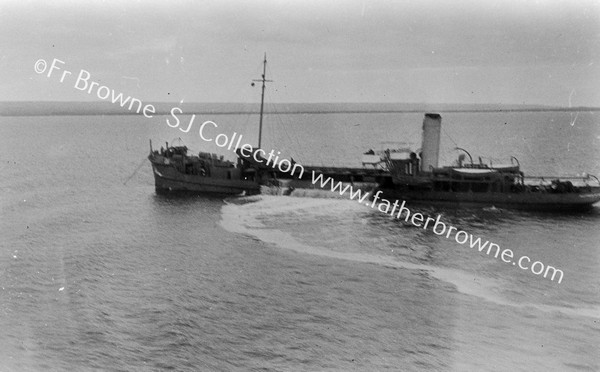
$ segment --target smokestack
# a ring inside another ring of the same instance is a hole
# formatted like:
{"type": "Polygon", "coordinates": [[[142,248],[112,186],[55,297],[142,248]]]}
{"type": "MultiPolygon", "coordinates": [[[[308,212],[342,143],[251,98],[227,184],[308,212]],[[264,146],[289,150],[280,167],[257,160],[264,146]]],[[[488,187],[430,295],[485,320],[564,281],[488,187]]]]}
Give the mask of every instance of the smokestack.
{"type": "Polygon", "coordinates": [[[423,128],[421,154],[421,171],[426,172],[430,172],[432,167],[437,168],[438,166],[439,149],[440,143],[441,121],[441,117],[439,114],[431,113],[426,113],[423,122],[423,128]]]}

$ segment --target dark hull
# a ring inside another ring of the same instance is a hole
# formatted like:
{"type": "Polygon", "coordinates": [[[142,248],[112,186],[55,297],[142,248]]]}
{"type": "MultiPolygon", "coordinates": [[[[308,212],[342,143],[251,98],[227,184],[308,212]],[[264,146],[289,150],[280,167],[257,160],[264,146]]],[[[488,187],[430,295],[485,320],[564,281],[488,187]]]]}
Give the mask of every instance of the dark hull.
{"type": "Polygon", "coordinates": [[[170,193],[188,193],[218,195],[238,195],[243,193],[250,194],[256,194],[260,192],[260,187],[257,182],[249,180],[240,180],[192,175],[183,174],[170,165],[152,163],[156,192],[161,194],[170,193]]]}
{"type": "Polygon", "coordinates": [[[571,193],[508,193],[494,192],[484,193],[431,191],[427,190],[420,191],[395,189],[381,189],[384,197],[391,199],[404,200],[420,204],[428,204],[445,205],[459,207],[493,207],[525,210],[548,211],[567,211],[584,210],[592,208],[593,204],[600,201],[600,188],[596,187],[591,192],[571,193]]]}

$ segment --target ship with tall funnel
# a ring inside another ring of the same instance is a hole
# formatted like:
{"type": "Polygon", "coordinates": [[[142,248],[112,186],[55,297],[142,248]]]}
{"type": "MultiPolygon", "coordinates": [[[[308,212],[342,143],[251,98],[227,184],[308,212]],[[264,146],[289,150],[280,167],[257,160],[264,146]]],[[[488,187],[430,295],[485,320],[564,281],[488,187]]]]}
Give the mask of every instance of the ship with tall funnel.
{"type": "Polygon", "coordinates": [[[379,187],[387,197],[409,201],[440,204],[486,206],[533,210],[546,210],[561,211],[587,209],[600,200],[600,182],[597,177],[590,175],[575,177],[547,176],[543,177],[528,177],[521,171],[519,161],[513,156],[507,164],[487,164],[480,161],[475,163],[469,152],[461,148],[455,148],[462,151],[454,166],[438,166],[441,125],[441,115],[434,113],[427,113],[424,118],[422,132],[422,145],[419,153],[408,148],[391,151],[386,149],[381,156],[391,175],[391,181],[379,187]]]}

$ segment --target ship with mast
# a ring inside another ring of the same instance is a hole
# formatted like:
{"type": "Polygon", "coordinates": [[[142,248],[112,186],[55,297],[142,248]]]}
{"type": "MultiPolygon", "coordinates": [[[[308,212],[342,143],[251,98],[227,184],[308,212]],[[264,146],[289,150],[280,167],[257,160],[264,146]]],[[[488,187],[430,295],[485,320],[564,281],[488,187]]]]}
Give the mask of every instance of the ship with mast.
{"type": "MultiPolygon", "coordinates": [[[[261,185],[275,182],[272,168],[267,166],[265,162],[257,162],[245,156],[241,156],[238,149],[236,162],[225,160],[224,156],[207,152],[191,153],[187,146],[181,143],[177,145],[166,143],[166,147],[159,150],[153,149],[150,140],[150,153],[148,157],[152,166],[155,183],[155,189],[158,194],[178,193],[182,192],[198,194],[217,195],[235,195],[244,194],[248,195],[260,193],[261,185]]],[[[266,83],[272,81],[266,79],[267,58],[265,53],[263,63],[263,72],[261,78],[253,80],[252,87],[256,81],[262,83],[258,139],[258,147],[251,150],[253,154],[261,148],[264,105],[264,99],[266,83]]],[[[261,159],[260,154],[254,154],[256,158],[261,159]]]]}
{"type": "MultiPolygon", "coordinates": [[[[153,150],[151,142],[149,157],[153,170],[156,193],[190,192],[201,194],[235,195],[260,193],[262,186],[275,186],[288,185],[291,189],[310,183],[309,175],[321,173],[335,181],[355,183],[370,180],[389,198],[429,204],[449,204],[455,206],[471,205],[489,207],[499,207],[534,210],[552,210],[561,211],[587,209],[600,200],[600,181],[594,176],[587,174],[581,177],[528,177],[521,171],[519,161],[513,156],[507,164],[475,163],[467,150],[456,147],[462,151],[455,165],[438,167],[441,125],[441,115],[434,113],[425,114],[423,124],[422,147],[416,150],[408,147],[385,150],[376,155],[373,151],[366,152],[362,168],[303,167],[308,171],[298,176],[275,168],[273,163],[260,155],[266,153],[261,149],[265,91],[266,83],[271,81],[266,78],[267,57],[265,53],[261,78],[252,81],[253,87],[257,81],[262,84],[258,134],[258,147],[245,148],[252,156],[245,155],[236,144],[237,161],[233,162],[213,153],[201,152],[193,155],[185,145],[168,145],[159,151],[153,150]],[[365,164],[376,165],[369,169],[365,164]]],[[[307,187],[314,187],[314,182],[307,187]]]]}

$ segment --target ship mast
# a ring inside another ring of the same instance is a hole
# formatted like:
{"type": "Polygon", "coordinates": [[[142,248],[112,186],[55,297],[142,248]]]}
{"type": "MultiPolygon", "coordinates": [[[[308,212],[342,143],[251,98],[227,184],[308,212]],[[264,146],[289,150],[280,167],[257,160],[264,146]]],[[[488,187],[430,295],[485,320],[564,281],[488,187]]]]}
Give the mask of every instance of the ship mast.
{"type": "Polygon", "coordinates": [[[260,109],[259,125],[258,144],[258,148],[261,148],[262,131],[264,104],[265,83],[268,82],[272,82],[272,80],[266,80],[266,63],[267,65],[266,53],[264,54],[263,69],[263,73],[261,79],[256,79],[252,81],[255,82],[262,82],[261,104],[260,109]]]}

